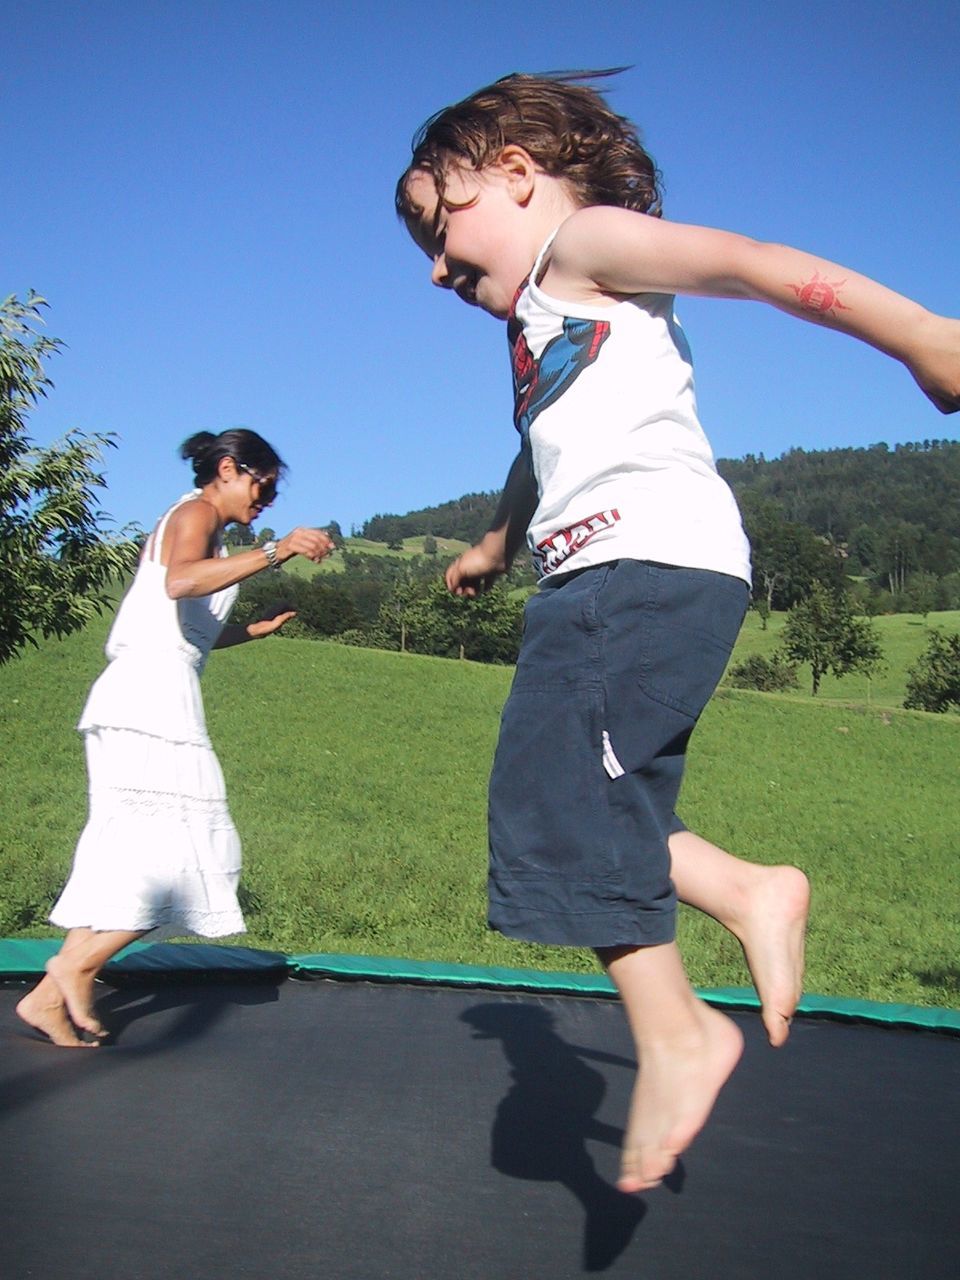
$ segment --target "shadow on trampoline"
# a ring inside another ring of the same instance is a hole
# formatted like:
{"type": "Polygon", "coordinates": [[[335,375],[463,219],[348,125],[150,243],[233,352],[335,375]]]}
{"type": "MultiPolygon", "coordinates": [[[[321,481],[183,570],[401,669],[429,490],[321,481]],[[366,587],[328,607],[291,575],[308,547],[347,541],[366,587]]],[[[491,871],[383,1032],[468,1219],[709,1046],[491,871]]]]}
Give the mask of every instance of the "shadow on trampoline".
{"type": "Polygon", "coordinates": [[[96,1009],[110,1035],[100,1048],[88,1050],[58,1050],[51,1054],[47,1037],[19,1023],[13,1023],[17,1038],[36,1046],[43,1055],[30,1069],[5,1079],[0,1099],[0,1114],[37,1103],[49,1089],[61,1092],[88,1079],[90,1071],[98,1067],[93,1060],[107,1054],[113,1059],[133,1061],[156,1057],[217,1034],[219,1025],[233,1007],[275,1003],[279,998],[280,979],[254,983],[197,983],[145,989],[140,984],[115,988],[96,1000],[96,1009]],[[159,1018],[155,1036],[123,1049],[124,1033],[135,1024],[151,1018],[159,1018]]]}
{"type": "Polygon", "coordinates": [[[108,1048],[122,1047],[125,1032],[134,1024],[159,1015],[173,1015],[160,1019],[155,1040],[129,1048],[128,1053],[142,1055],[167,1052],[215,1032],[217,1026],[232,1007],[275,1003],[279,998],[279,980],[269,982],[262,980],[256,983],[212,983],[160,988],[146,991],[141,986],[119,987],[97,1000],[97,1012],[109,1033],[108,1048]]]}
{"type": "Polygon", "coordinates": [[[24,985],[0,987],[0,1147],[12,1155],[0,1164],[6,1230],[0,1234],[0,1272],[14,1279],[64,1275],[73,1280],[182,1280],[183,1275],[248,1275],[261,1280],[488,1280],[568,1280],[586,1273],[668,1280],[707,1275],[723,1280],[916,1280],[953,1280],[960,1272],[960,1242],[955,1225],[960,1153],[952,1140],[960,1094],[958,1035],[814,1015],[797,1018],[786,1050],[770,1051],[755,1013],[731,1012],[746,1035],[745,1057],[671,1185],[644,1197],[624,1196],[614,1187],[621,1130],[633,1081],[632,1041],[616,1000],[356,976],[282,979],[274,972],[167,975],[145,962],[97,1001],[114,1041],[97,1051],[55,1049],[18,1031],[14,1008],[24,985]],[[88,1250],[91,1220],[110,1237],[109,1257],[88,1250]]]}
{"type": "MultiPolygon", "coordinates": [[[[491,1167],[505,1176],[531,1181],[554,1182],[568,1189],[582,1205],[585,1216],[582,1259],[584,1271],[604,1271],[626,1248],[647,1211],[643,1200],[624,1195],[599,1175],[586,1146],[591,1139],[620,1148],[624,1131],[599,1120],[596,1114],[608,1089],[603,1075],[586,1064],[588,1059],[634,1072],[636,1064],[630,1059],[566,1042],[554,1029],[554,1018],[547,1009],[533,1005],[490,1003],[469,1008],[460,1016],[474,1031],[475,1039],[500,1039],[514,1081],[497,1108],[491,1132],[491,1167]]],[[[678,1195],[683,1188],[683,1162],[663,1185],[678,1195]]]]}

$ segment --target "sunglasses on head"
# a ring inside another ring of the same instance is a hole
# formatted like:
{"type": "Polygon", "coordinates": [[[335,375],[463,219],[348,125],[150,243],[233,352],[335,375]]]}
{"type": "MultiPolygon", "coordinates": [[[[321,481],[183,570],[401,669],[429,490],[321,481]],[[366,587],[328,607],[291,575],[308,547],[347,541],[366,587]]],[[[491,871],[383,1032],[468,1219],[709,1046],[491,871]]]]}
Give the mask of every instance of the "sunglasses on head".
{"type": "Polygon", "coordinates": [[[249,475],[259,488],[258,503],[262,507],[266,507],[272,504],[276,496],[277,490],[277,477],[265,477],[253,468],[235,459],[236,469],[249,475]]]}

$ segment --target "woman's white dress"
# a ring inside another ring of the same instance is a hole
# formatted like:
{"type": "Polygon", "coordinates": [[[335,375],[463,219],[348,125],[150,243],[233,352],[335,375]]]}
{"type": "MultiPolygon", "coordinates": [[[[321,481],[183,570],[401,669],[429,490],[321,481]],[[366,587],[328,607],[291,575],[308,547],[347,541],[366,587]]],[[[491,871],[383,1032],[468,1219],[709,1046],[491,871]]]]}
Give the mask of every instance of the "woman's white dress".
{"type": "Polygon", "coordinates": [[[92,688],[77,727],[84,736],[89,780],[89,815],[75,852],[70,878],[48,919],[63,928],[86,927],[96,930],[159,931],[156,937],[195,934],[212,937],[245,931],[237,896],[241,859],[240,841],[228,809],[222,772],[207,734],[198,678],[234,602],[237,586],[204,597],[175,601],[167,596],[160,549],[171,511],[200,494],[196,490],[180,499],[164,516],[148,542],[132,585],[123,600],[106,644],[109,664],[92,688]]]}

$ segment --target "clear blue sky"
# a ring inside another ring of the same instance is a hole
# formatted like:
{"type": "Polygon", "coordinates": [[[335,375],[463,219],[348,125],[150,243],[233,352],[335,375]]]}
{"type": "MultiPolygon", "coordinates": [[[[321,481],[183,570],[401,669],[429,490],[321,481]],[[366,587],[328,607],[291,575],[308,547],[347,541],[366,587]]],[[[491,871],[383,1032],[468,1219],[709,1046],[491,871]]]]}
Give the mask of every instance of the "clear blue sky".
{"type": "MultiPolygon", "coordinates": [[[[677,0],[664,4],[579,0],[525,6],[496,0],[379,0],[33,0],[5,24],[0,136],[6,177],[0,219],[2,294],[35,289],[51,301],[46,330],[68,344],[50,365],[56,387],[30,428],[43,444],[72,427],[118,433],[102,505],[118,521],[151,522],[166,501],[188,488],[189,472],[175,448],[193,430],[248,425],[268,436],[290,464],[291,477],[268,521],[278,530],[337,519],[346,531],[378,512],[402,512],[501,484],[515,447],[503,326],[428,286],[427,266],[394,219],[391,196],[415,127],[437,109],[506,72],[633,64],[609,89],[613,106],[636,120],[665,177],[667,216],[799,245],[876,277],[938,311],[960,314],[960,93],[957,74],[960,10],[957,0],[677,0]]],[[[677,307],[694,348],[702,418],[719,457],[960,436],[960,420],[937,415],[901,368],[866,347],[752,304],[681,299],[677,307]]]]}

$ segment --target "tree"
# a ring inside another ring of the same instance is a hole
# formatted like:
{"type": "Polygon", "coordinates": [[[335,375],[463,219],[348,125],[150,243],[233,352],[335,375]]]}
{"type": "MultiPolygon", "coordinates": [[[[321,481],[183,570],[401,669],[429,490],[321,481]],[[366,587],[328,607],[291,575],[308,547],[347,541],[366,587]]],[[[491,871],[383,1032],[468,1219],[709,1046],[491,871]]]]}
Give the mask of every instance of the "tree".
{"type": "Polygon", "coordinates": [[[511,663],[516,661],[522,628],[523,602],[500,584],[491,591],[474,599],[459,598],[450,594],[441,578],[434,574],[428,579],[417,580],[408,575],[398,580],[391,594],[382,606],[375,634],[377,643],[405,651],[438,656],[466,658],[480,662],[511,663]]]}
{"type": "Polygon", "coordinates": [[[785,659],[783,654],[775,652],[770,658],[755,653],[732,667],[728,677],[728,682],[732,687],[742,689],[751,689],[764,692],[779,691],[795,688],[797,684],[796,667],[785,659]]]}
{"type": "Polygon", "coordinates": [[[432,581],[422,602],[433,647],[425,651],[482,662],[511,664],[516,662],[522,633],[524,600],[512,594],[502,582],[488,592],[474,598],[457,597],[450,594],[441,578],[432,581]]]}
{"type": "Polygon", "coordinates": [[[889,521],[883,529],[880,546],[879,571],[886,575],[891,594],[895,596],[905,591],[908,573],[919,565],[923,530],[917,525],[904,520],[889,521]]]}
{"type": "Polygon", "coordinates": [[[744,524],[750,539],[754,581],[754,600],[764,600],[767,614],[774,608],[788,609],[806,596],[814,582],[835,586],[839,585],[843,573],[841,561],[831,544],[804,525],[785,521],[777,502],[744,494],[743,503],[744,524]]]}
{"type": "Polygon", "coordinates": [[[227,528],[223,540],[225,545],[229,547],[250,547],[256,544],[256,535],[249,526],[234,524],[227,528]]]}
{"type": "Polygon", "coordinates": [[[911,574],[907,581],[905,591],[906,603],[910,611],[918,613],[925,619],[930,611],[937,607],[940,581],[934,574],[924,571],[911,574]]]}
{"type": "Polygon", "coordinates": [[[333,543],[335,548],[339,549],[343,547],[345,539],[339,522],[333,520],[324,528],[333,543]]]}
{"type": "Polygon", "coordinates": [[[43,362],[62,347],[61,341],[36,333],[46,301],[31,290],[24,303],[13,294],[0,303],[0,662],[8,661],[39,635],[63,637],[83,627],[92,617],[114,602],[107,588],[132,569],[138,553],[131,526],[122,530],[119,538],[108,537],[102,525],[108,518],[95,505],[95,491],[106,483],[98,469],[105,448],[116,446],[112,434],[69,432],[63,440],[47,448],[36,448],[26,432],[26,417],[52,385],[43,362]]]}
{"type": "MultiPolygon", "coordinates": [[[[392,590],[381,606],[379,618],[380,628],[387,637],[395,636],[400,653],[406,652],[408,647],[408,633],[411,622],[418,611],[418,584],[408,573],[396,579],[392,590]]],[[[420,651],[432,652],[428,649],[420,651]]]]}
{"type": "Polygon", "coordinates": [[[258,574],[242,583],[232,617],[235,622],[243,624],[264,616],[269,612],[293,610],[297,613],[297,629],[288,633],[303,636],[332,636],[358,627],[361,621],[350,595],[339,582],[339,575],[315,575],[309,578],[286,572],[258,574]]]}
{"type": "Polygon", "coordinates": [[[925,651],[918,660],[909,670],[904,708],[940,712],[946,712],[951,704],[960,708],[960,632],[947,635],[935,628],[929,634],[925,651]]]}
{"type": "Polygon", "coordinates": [[[883,662],[883,655],[879,636],[869,619],[855,616],[849,596],[843,591],[831,591],[816,583],[808,596],[789,611],[784,627],[781,644],[787,659],[809,663],[812,671],[812,695],[816,696],[823,676],[829,669],[837,678],[858,671],[869,675],[883,662]]]}
{"type": "Polygon", "coordinates": [[[768,624],[771,611],[769,600],[766,594],[762,594],[751,601],[751,606],[761,619],[761,629],[765,632],[768,628],[768,624]]]}
{"type": "Polygon", "coordinates": [[[876,571],[881,559],[881,537],[875,528],[866,524],[860,524],[853,531],[849,540],[849,553],[856,569],[870,573],[876,571]]]}

